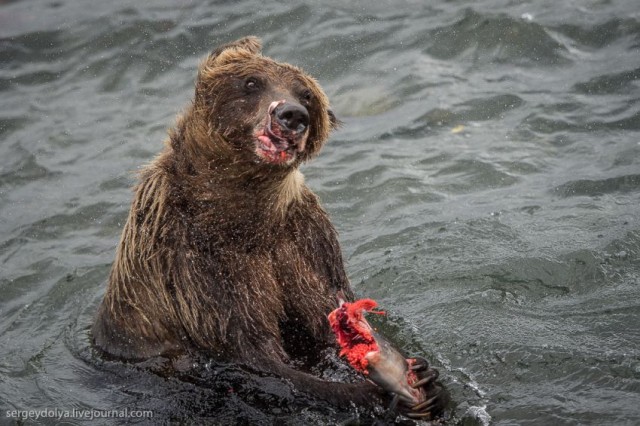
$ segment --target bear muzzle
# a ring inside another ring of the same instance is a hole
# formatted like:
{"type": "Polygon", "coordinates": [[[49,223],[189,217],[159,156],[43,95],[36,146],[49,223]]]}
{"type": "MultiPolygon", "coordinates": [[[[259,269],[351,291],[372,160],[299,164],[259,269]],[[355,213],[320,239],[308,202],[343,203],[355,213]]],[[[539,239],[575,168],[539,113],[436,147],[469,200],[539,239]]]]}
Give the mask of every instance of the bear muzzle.
{"type": "Polygon", "coordinates": [[[309,114],[306,108],[294,102],[284,100],[270,102],[263,126],[256,135],[258,142],[256,149],[258,156],[271,163],[291,163],[297,154],[304,151],[306,144],[307,132],[310,120],[309,114]]]}

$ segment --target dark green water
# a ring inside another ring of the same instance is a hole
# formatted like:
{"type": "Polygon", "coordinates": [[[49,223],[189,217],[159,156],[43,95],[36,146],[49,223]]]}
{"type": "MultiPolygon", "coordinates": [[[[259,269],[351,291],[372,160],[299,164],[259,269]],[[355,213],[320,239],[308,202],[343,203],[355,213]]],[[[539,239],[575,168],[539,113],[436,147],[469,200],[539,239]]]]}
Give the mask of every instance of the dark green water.
{"type": "Polygon", "coordinates": [[[216,45],[251,33],[262,37],[267,55],[302,66],[321,81],[344,125],[317,160],[304,168],[308,184],[318,192],[339,230],[351,278],[359,295],[375,298],[392,315],[381,327],[403,350],[428,356],[439,369],[456,402],[452,423],[514,425],[640,425],[640,6],[636,0],[384,2],[217,2],[102,2],[26,0],[0,3],[0,424],[15,422],[5,416],[6,410],[154,409],[157,421],[207,418],[222,424],[334,424],[356,413],[336,411],[317,401],[295,402],[291,391],[271,382],[214,369],[210,383],[186,383],[92,358],[86,332],[100,297],[129,204],[134,171],[160,150],[167,128],[191,96],[197,61],[216,45]],[[234,385],[243,389],[233,395],[223,392],[234,385]]]}

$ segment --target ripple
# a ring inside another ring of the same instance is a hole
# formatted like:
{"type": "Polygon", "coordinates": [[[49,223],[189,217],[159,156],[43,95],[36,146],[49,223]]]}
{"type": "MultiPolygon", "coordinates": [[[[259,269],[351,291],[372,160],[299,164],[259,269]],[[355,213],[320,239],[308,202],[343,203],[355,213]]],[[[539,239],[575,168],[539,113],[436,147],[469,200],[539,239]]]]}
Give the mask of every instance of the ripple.
{"type": "Polygon", "coordinates": [[[521,106],[524,102],[520,97],[510,94],[499,95],[482,98],[476,98],[454,106],[455,111],[439,109],[433,109],[417,120],[426,122],[430,125],[437,125],[439,126],[468,121],[485,121],[503,117],[505,113],[521,106]]]}
{"type": "Polygon", "coordinates": [[[595,196],[617,192],[624,193],[638,191],[640,190],[640,175],[626,175],[616,177],[598,180],[590,180],[586,179],[567,182],[554,188],[553,192],[563,197],[586,196],[595,196]]]}
{"type": "Polygon", "coordinates": [[[96,225],[111,218],[111,208],[115,206],[111,203],[105,201],[89,205],[85,205],[76,209],[72,213],[64,214],[55,214],[33,223],[21,231],[20,237],[25,238],[39,240],[55,240],[77,234],[77,233],[88,230],[92,233],[96,233],[100,232],[100,228],[96,228],[96,225]]]}
{"type": "Polygon", "coordinates": [[[39,163],[34,155],[28,152],[24,149],[20,147],[16,147],[11,154],[5,154],[2,166],[3,170],[0,174],[0,187],[10,187],[37,180],[61,175],[61,172],[54,172],[48,169],[39,163]]]}
{"type": "Polygon", "coordinates": [[[581,116],[577,117],[572,117],[558,118],[545,115],[535,114],[528,116],[523,120],[522,125],[535,132],[546,134],[551,134],[560,132],[575,133],[588,133],[598,131],[619,130],[617,131],[632,130],[640,130],[640,112],[635,112],[628,116],[612,120],[599,120],[587,119],[581,116]]]}
{"type": "Polygon", "coordinates": [[[60,53],[64,50],[64,31],[60,30],[55,30],[51,31],[42,31],[32,32],[10,38],[0,38],[0,61],[6,69],[13,69],[20,68],[26,63],[41,62],[56,62],[59,58],[60,53]]]}
{"type": "Polygon", "coordinates": [[[610,45],[621,38],[628,37],[633,38],[640,43],[640,21],[630,18],[614,18],[603,23],[587,26],[571,24],[564,24],[554,27],[554,30],[559,32],[569,37],[576,42],[589,47],[596,48],[602,48],[610,45]]]}
{"type": "MultiPolygon", "coordinates": [[[[11,132],[16,131],[22,128],[30,121],[23,117],[0,117],[0,136],[8,136],[11,132]]],[[[0,87],[0,91],[3,91],[2,87],[0,87]]]]}
{"type": "Polygon", "coordinates": [[[635,88],[634,85],[640,78],[640,68],[635,68],[637,69],[594,77],[586,82],[580,83],[576,83],[573,88],[576,92],[591,95],[601,95],[617,93],[625,93],[635,88]]]}
{"type": "Polygon", "coordinates": [[[493,189],[513,185],[519,181],[518,177],[512,175],[497,169],[495,164],[479,160],[456,160],[453,165],[447,167],[443,167],[431,177],[436,178],[448,177],[444,182],[438,182],[437,186],[448,191],[455,193],[460,193],[471,192],[486,189],[493,189]]]}
{"type": "Polygon", "coordinates": [[[532,65],[545,66],[565,64],[571,62],[564,57],[567,51],[564,45],[551,36],[544,27],[537,23],[519,19],[515,19],[505,14],[493,15],[487,15],[479,13],[471,9],[466,9],[464,17],[451,25],[433,30],[430,36],[430,46],[425,50],[428,54],[441,59],[450,59],[462,56],[478,63],[509,63],[523,65],[532,65]]]}
{"type": "Polygon", "coordinates": [[[395,137],[412,138],[427,134],[437,129],[448,128],[469,122],[478,122],[503,119],[508,114],[524,105],[524,100],[517,95],[509,94],[502,94],[492,96],[475,98],[455,105],[449,108],[433,108],[413,121],[410,125],[400,126],[387,133],[383,134],[382,137],[395,137]]]}

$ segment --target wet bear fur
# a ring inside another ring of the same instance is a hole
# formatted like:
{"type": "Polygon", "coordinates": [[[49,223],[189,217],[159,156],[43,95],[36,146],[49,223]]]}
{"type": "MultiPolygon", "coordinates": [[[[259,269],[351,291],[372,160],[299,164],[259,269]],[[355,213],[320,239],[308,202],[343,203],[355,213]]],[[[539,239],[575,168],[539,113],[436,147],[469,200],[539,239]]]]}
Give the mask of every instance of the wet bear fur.
{"type": "Polygon", "coordinates": [[[297,388],[338,405],[353,403],[360,405],[378,404],[386,398],[379,388],[367,382],[349,383],[327,382],[290,367],[287,348],[308,348],[311,352],[335,344],[326,315],[337,306],[335,294],[339,289],[349,298],[353,297],[335,230],[314,193],[305,184],[299,165],[317,155],[337,122],[318,83],[299,68],[261,56],[261,41],[251,36],[218,48],[199,66],[194,100],[178,118],[161,153],[140,172],[130,212],[119,243],[105,294],[92,328],[94,346],[109,356],[130,361],[161,357],[174,359],[199,354],[219,360],[255,366],[287,379],[297,388]],[[288,150],[282,159],[261,149],[255,134],[260,134],[273,103],[284,100],[286,105],[301,105],[308,111],[309,123],[294,148],[288,150]]]}

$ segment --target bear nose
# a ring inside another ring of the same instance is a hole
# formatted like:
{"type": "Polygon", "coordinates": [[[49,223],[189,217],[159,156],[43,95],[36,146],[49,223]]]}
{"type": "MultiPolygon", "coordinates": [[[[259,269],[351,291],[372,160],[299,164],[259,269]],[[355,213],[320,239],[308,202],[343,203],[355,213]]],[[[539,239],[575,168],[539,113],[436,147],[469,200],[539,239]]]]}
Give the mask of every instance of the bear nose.
{"type": "Polygon", "coordinates": [[[275,118],[280,126],[287,130],[300,133],[304,132],[309,124],[309,115],[307,109],[300,105],[285,102],[277,106],[274,111],[275,118]]]}

